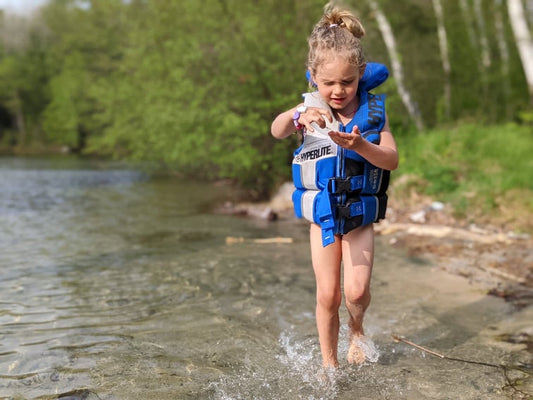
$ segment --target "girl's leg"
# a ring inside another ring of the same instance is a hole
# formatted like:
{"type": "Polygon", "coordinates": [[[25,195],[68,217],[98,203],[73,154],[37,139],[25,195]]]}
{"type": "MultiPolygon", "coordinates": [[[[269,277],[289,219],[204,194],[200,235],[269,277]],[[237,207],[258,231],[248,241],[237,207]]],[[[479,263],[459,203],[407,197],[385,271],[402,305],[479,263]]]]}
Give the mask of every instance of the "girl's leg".
{"type": "Polygon", "coordinates": [[[374,251],[374,236],[373,225],[371,224],[354,230],[343,236],[342,245],[342,254],[344,266],[344,294],[349,316],[350,342],[350,348],[348,354],[348,361],[351,363],[360,363],[365,360],[365,356],[357,342],[357,339],[364,335],[363,324],[363,319],[365,311],[370,303],[370,283],[373,263],[374,251]]]}
{"type": "Polygon", "coordinates": [[[325,367],[338,367],[337,350],[340,321],[339,323],[339,308],[342,300],[340,282],[340,267],[342,252],[340,237],[335,237],[335,243],[331,244],[326,247],[322,247],[322,239],[321,228],[315,224],[311,224],[310,231],[310,239],[312,262],[316,280],[317,299],[316,310],[316,319],[323,362],[325,367]]]}

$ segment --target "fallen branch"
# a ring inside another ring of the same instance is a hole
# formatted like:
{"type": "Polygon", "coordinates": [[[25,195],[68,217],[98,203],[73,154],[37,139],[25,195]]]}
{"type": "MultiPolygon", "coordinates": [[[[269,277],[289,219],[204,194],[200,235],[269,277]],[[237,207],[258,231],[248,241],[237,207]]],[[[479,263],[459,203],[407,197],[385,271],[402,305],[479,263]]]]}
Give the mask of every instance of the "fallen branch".
{"type": "Polygon", "coordinates": [[[515,382],[511,381],[511,379],[508,375],[508,370],[517,370],[528,375],[532,375],[531,368],[526,365],[524,366],[509,366],[501,364],[496,364],[477,361],[447,356],[424,347],[400,336],[392,334],[392,337],[395,342],[401,342],[424,352],[440,358],[452,361],[491,367],[501,369],[504,375],[506,382],[505,387],[511,387],[515,392],[530,396],[530,393],[526,393],[518,389],[515,382]]]}
{"type": "Polygon", "coordinates": [[[441,358],[445,358],[447,357],[443,355],[428,349],[422,346],[416,344],[402,337],[396,335],[392,335],[394,341],[397,342],[401,342],[409,345],[422,351],[438,357],[441,358]]]}
{"type": "Polygon", "coordinates": [[[262,244],[288,244],[293,243],[293,238],[287,237],[260,238],[255,238],[248,239],[250,238],[236,237],[226,237],[226,244],[229,245],[239,243],[249,242],[253,243],[262,244]]]}
{"type": "Polygon", "coordinates": [[[447,356],[426,348],[404,338],[396,335],[392,335],[395,342],[402,342],[429,354],[439,357],[440,358],[455,361],[486,366],[498,368],[506,368],[506,366],[499,364],[495,364],[482,362],[463,359],[452,357],[447,356]]]}

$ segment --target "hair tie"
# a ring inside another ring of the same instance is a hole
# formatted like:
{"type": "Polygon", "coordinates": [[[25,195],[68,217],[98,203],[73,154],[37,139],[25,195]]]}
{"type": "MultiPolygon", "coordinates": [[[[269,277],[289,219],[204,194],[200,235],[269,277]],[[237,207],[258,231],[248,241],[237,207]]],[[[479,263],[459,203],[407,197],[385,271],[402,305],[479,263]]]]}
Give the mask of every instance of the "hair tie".
{"type": "Polygon", "coordinates": [[[331,28],[339,26],[338,24],[334,23],[335,24],[331,24],[330,23],[329,28],[331,28]]]}

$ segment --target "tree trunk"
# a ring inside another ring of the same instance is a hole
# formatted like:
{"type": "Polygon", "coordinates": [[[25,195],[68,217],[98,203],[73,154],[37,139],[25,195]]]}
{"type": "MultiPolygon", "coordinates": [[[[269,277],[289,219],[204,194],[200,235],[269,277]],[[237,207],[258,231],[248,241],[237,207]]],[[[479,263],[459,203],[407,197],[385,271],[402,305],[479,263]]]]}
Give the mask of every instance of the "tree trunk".
{"type": "Polygon", "coordinates": [[[481,0],[474,0],[474,9],[477,23],[478,27],[481,51],[481,57],[482,65],[485,70],[489,68],[492,62],[490,55],[490,51],[489,44],[486,31],[485,20],[482,9],[481,0]]]}
{"type": "Polygon", "coordinates": [[[510,23],[513,31],[526,79],[530,96],[530,102],[533,102],[533,41],[528,28],[523,5],[521,0],[507,0],[507,5],[510,23]]]}
{"type": "Polygon", "coordinates": [[[437,22],[438,35],[439,45],[444,75],[444,115],[447,120],[450,116],[451,110],[451,68],[448,50],[448,42],[447,35],[444,23],[444,15],[441,0],[433,0],[433,6],[437,22]]]}
{"type": "Polygon", "coordinates": [[[465,25],[468,35],[469,39],[472,49],[477,49],[478,47],[475,31],[473,27],[473,22],[467,0],[459,0],[459,4],[461,12],[465,25]]]}
{"type": "MultiPolygon", "coordinates": [[[[495,12],[494,19],[495,17],[496,38],[501,60],[500,64],[501,66],[501,74],[503,87],[504,99],[507,100],[511,97],[509,70],[510,72],[510,59],[508,46],[505,37],[505,31],[502,12],[502,8],[503,0],[494,0],[495,12]]],[[[507,105],[505,112],[506,117],[510,117],[510,110],[507,105]]],[[[503,104],[508,104],[506,100],[503,104]]]]}
{"type": "Polygon", "coordinates": [[[392,73],[396,82],[398,92],[402,101],[415,125],[418,130],[423,130],[424,125],[421,116],[404,84],[404,78],[401,63],[391,26],[384,14],[379,7],[376,0],[367,0],[370,6],[375,15],[392,64],[392,73]]]}
{"type": "Polygon", "coordinates": [[[505,31],[502,13],[502,0],[494,0],[495,6],[495,23],[498,47],[502,63],[501,64],[501,68],[502,74],[505,79],[508,79],[509,72],[510,68],[509,64],[510,60],[509,51],[506,39],[505,38],[505,31]]]}

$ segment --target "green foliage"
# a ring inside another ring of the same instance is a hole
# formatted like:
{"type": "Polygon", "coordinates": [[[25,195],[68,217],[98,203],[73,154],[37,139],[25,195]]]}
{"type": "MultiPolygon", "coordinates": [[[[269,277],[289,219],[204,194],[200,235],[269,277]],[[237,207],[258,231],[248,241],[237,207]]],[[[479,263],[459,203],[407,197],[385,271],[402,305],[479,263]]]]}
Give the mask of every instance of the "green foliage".
{"type": "Polygon", "coordinates": [[[0,106],[12,113],[17,129],[11,142],[15,144],[28,144],[32,141],[40,140],[39,136],[41,115],[49,98],[47,83],[49,77],[46,65],[46,59],[45,46],[37,30],[30,30],[25,51],[21,52],[5,49],[0,46],[0,106]]]}
{"type": "MultiPolygon", "coordinates": [[[[262,194],[278,182],[289,177],[291,153],[297,145],[297,137],[276,142],[270,135],[270,123],[278,113],[297,104],[307,89],[304,73],[307,50],[306,38],[322,12],[325,0],[264,0],[260,2],[245,2],[234,0],[173,0],[165,1],[143,0],[51,0],[31,30],[25,47],[0,51],[0,107],[10,112],[19,125],[15,142],[21,144],[36,141],[65,146],[86,153],[142,160],[153,160],[184,174],[213,178],[232,178],[262,194]]],[[[528,121],[528,95],[523,73],[507,20],[503,17],[504,41],[510,50],[506,70],[502,68],[504,58],[498,47],[497,16],[506,17],[504,5],[497,6],[493,1],[481,0],[492,64],[481,66],[480,30],[470,1],[471,13],[465,17],[456,1],[443,1],[452,67],[452,121],[447,121],[443,103],[444,78],[438,48],[436,19],[430,2],[423,0],[380,0],[379,4],[389,19],[396,39],[406,80],[406,85],[428,126],[464,120],[498,123],[514,120],[520,111],[522,121],[528,121]]],[[[463,189],[466,169],[460,162],[450,163],[450,149],[460,145],[451,140],[451,132],[438,138],[426,133],[433,148],[421,147],[417,141],[410,142],[414,156],[420,163],[411,165],[432,183],[426,188],[430,192],[457,192],[463,189]]],[[[347,1],[361,18],[368,32],[364,42],[368,60],[391,64],[374,16],[366,2],[347,1]]],[[[388,94],[387,108],[390,122],[396,137],[409,141],[412,124],[397,91],[396,77],[392,76],[378,91],[388,94]]],[[[485,143],[476,133],[467,130],[468,140],[485,143]]],[[[516,177],[506,185],[524,185],[523,181],[516,177]]]]}
{"type": "Polygon", "coordinates": [[[531,156],[533,149],[533,132],[530,127],[510,123],[505,125],[481,126],[482,125],[465,124],[448,129],[441,129],[399,138],[398,143],[401,155],[400,166],[397,176],[407,174],[420,177],[425,183],[418,188],[429,195],[438,195],[441,200],[452,202],[459,211],[475,206],[483,207],[489,210],[497,207],[497,199],[504,197],[507,191],[518,191],[533,192],[533,182],[531,178],[533,169],[533,160],[531,156]]]}
{"type": "Polygon", "coordinates": [[[209,177],[224,177],[235,178],[245,185],[255,185],[260,191],[268,188],[280,173],[281,168],[286,169],[287,163],[279,164],[278,159],[287,158],[287,144],[280,146],[269,135],[270,123],[276,113],[298,101],[293,82],[298,78],[302,81],[301,90],[305,90],[305,36],[298,31],[309,31],[311,18],[306,18],[307,6],[299,8],[293,3],[266,2],[260,10],[256,4],[232,1],[212,0],[207,2],[152,2],[138,5],[131,12],[138,26],[132,26],[127,40],[130,44],[113,79],[109,83],[109,90],[100,96],[108,126],[104,130],[104,134],[90,137],[88,151],[128,154],[134,158],[159,160],[183,173],[192,173],[209,177]],[[301,66],[285,61],[291,53],[300,55],[301,66]],[[286,39],[287,30],[298,39],[293,42],[286,39]],[[301,11],[300,24],[291,17],[301,11]],[[265,40],[276,36],[275,40],[265,40]]]}
{"type": "Polygon", "coordinates": [[[78,55],[72,55],[65,59],[65,64],[62,69],[61,74],[53,77],[50,83],[52,101],[48,105],[43,115],[44,119],[43,126],[48,135],[48,139],[73,147],[77,147],[79,138],[78,129],[82,122],[81,117],[82,112],[80,108],[82,105],[86,87],[88,87],[88,79],[86,75],[81,57],[78,55]]]}

